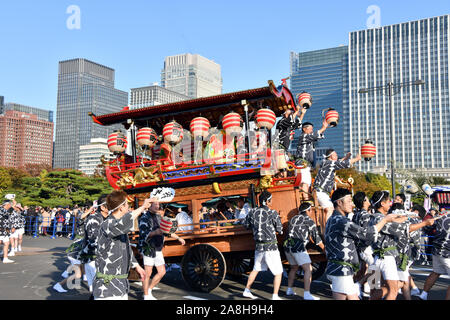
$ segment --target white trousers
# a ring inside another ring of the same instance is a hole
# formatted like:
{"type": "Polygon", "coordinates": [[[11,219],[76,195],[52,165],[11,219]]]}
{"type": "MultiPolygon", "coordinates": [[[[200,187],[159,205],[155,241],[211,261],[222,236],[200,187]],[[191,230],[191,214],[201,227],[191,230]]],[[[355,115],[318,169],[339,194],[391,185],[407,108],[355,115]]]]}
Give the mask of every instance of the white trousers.
{"type": "Polygon", "coordinates": [[[95,261],[91,261],[88,263],[84,264],[86,276],[89,287],[91,287],[96,274],[96,270],[95,261]]]}

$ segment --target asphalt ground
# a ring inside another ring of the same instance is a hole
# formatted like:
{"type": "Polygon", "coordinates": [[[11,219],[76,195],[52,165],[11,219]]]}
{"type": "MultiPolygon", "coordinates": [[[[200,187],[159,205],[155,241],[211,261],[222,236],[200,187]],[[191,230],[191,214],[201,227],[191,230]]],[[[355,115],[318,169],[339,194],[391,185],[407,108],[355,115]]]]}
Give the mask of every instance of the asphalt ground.
{"type": "MultiPolygon", "coordinates": [[[[0,300],[88,300],[90,295],[86,281],[82,281],[80,289],[72,289],[65,293],[58,293],[51,287],[57,282],[62,280],[61,273],[70,265],[64,251],[73,241],[66,238],[53,239],[46,237],[33,238],[25,235],[23,242],[23,251],[15,256],[10,258],[16,263],[6,264],[0,263],[0,300]]],[[[197,301],[225,300],[232,301],[249,301],[249,299],[241,296],[246,284],[247,276],[238,277],[226,276],[221,286],[208,293],[202,293],[191,290],[183,281],[180,270],[176,268],[171,268],[158,286],[159,290],[154,290],[153,295],[160,301],[174,300],[197,301]]],[[[260,272],[252,287],[253,294],[259,297],[259,301],[266,301],[272,298],[272,284],[273,278],[270,272],[260,272]]],[[[322,300],[331,300],[332,295],[329,282],[324,275],[311,284],[311,292],[322,300]]],[[[450,284],[449,276],[441,276],[434,286],[429,294],[429,300],[444,300],[447,288],[450,284]]],[[[418,287],[422,289],[426,278],[431,271],[431,266],[413,265],[411,272],[418,287]]],[[[279,294],[282,299],[289,300],[303,300],[303,281],[295,281],[295,289],[297,296],[289,297],[285,296],[287,285],[287,278],[283,278],[279,294]]],[[[142,284],[138,282],[131,282],[131,289],[129,295],[129,300],[143,300],[142,284]]],[[[403,296],[399,295],[397,300],[403,300],[403,296]]],[[[416,296],[412,300],[419,300],[416,296]]]]}

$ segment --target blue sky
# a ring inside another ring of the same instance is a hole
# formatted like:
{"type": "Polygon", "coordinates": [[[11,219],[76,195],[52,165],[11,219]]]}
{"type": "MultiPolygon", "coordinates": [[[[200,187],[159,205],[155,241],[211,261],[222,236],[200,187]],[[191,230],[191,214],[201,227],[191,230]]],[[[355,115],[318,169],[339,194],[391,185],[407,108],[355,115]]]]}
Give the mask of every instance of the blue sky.
{"type": "Polygon", "coordinates": [[[160,73],[165,56],[184,53],[197,53],[217,62],[222,66],[223,93],[265,86],[270,78],[278,83],[280,79],[289,75],[289,51],[299,52],[347,45],[349,32],[367,28],[366,23],[371,14],[366,12],[369,6],[375,5],[380,8],[381,25],[387,25],[441,15],[450,14],[450,0],[410,1],[399,0],[393,1],[376,0],[364,1],[311,1],[289,0],[284,1],[246,0],[235,1],[201,0],[180,1],[140,0],[117,1],[93,0],[45,0],[39,1],[11,0],[0,0],[0,95],[5,96],[6,102],[15,102],[56,111],[58,61],[75,58],[85,58],[116,69],[116,88],[129,92],[130,88],[148,85],[154,82],[160,82],[160,73]],[[80,29],[68,29],[66,23],[70,16],[66,11],[71,4],[80,7],[80,29]]]}

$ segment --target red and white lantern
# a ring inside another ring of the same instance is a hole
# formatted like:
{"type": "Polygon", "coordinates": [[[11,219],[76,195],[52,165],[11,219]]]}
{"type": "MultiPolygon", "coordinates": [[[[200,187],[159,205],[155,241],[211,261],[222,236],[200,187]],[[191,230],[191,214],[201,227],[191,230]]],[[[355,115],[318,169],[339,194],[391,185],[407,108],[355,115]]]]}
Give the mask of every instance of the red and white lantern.
{"type": "Polygon", "coordinates": [[[376,154],[376,148],[372,141],[368,139],[364,142],[366,143],[361,147],[361,157],[365,159],[363,160],[370,161],[376,154]]]}
{"type": "Polygon", "coordinates": [[[223,128],[228,136],[234,133],[240,133],[242,130],[243,121],[240,115],[237,113],[232,112],[224,116],[222,123],[223,128]]]}
{"type": "Polygon", "coordinates": [[[163,128],[163,136],[164,142],[171,145],[175,145],[181,142],[183,138],[183,130],[182,126],[175,121],[174,121],[167,123],[163,128]]]}
{"type": "Polygon", "coordinates": [[[312,98],[310,94],[306,92],[302,92],[302,93],[298,95],[298,103],[301,107],[305,109],[309,109],[311,107],[312,103],[312,98]]]}
{"type": "Polygon", "coordinates": [[[153,148],[156,144],[158,137],[154,129],[148,127],[144,127],[144,128],[139,129],[137,133],[137,143],[141,146],[148,146],[149,148],[153,148]]]}
{"type": "Polygon", "coordinates": [[[109,150],[114,153],[122,153],[126,150],[127,146],[127,139],[125,135],[120,131],[116,131],[109,135],[107,142],[109,150]]]}
{"type": "Polygon", "coordinates": [[[160,223],[160,228],[162,232],[166,235],[173,233],[176,231],[176,225],[174,225],[174,219],[173,219],[166,217],[162,217],[160,223]]]}
{"type": "Polygon", "coordinates": [[[339,120],[339,116],[338,112],[334,109],[332,108],[326,109],[326,111],[327,111],[324,117],[326,121],[329,125],[330,127],[334,127],[337,126],[339,120]]]}
{"type": "Polygon", "coordinates": [[[211,126],[209,121],[207,118],[201,117],[196,117],[191,121],[190,126],[190,130],[194,138],[201,137],[206,138],[208,135],[208,131],[211,126]]]}
{"type": "Polygon", "coordinates": [[[258,127],[261,128],[265,128],[269,130],[271,130],[275,124],[276,120],[276,116],[274,112],[272,110],[268,109],[261,109],[257,111],[256,118],[256,122],[258,127]]]}

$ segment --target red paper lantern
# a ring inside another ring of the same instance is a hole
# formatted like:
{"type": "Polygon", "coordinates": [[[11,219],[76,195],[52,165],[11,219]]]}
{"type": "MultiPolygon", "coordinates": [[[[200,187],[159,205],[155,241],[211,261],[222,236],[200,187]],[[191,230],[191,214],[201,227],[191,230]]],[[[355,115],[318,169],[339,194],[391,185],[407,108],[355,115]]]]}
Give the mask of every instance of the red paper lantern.
{"type": "Polygon", "coordinates": [[[274,112],[272,110],[268,109],[261,109],[257,111],[256,118],[256,122],[258,127],[261,128],[265,128],[269,130],[271,130],[275,124],[276,120],[276,116],[274,112]]]}
{"type": "Polygon", "coordinates": [[[191,121],[190,126],[190,130],[194,138],[199,137],[201,137],[206,138],[208,135],[208,131],[211,126],[209,121],[207,118],[201,117],[196,117],[191,121]]]}
{"type": "Polygon", "coordinates": [[[162,232],[166,235],[173,233],[176,231],[177,227],[174,223],[175,220],[167,217],[162,217],[160,223],[160,228],[162,232]]]}
{"type": "Polygon", "coordinates": [[[370,161],[376,154],[376,148],[372,141],[368,139],[367,138],[364,145],[362,145],[361,150],[361,156],[365,159],[363,160],[370,161]]]}
{"type": "Polygon", "coordinates": [[[147,146],[151,149],[155,145],[158,139],[158,137],[154,129],[148,127],[144,127],[144,128],[139,129],[137,133],[137,143],[141,146],[147,146]]]}
{"type": "Polygon", "coordinates": [[[326,109],[327,111],[324,117],[327,123],[328,123],[330,127],[334,127],[337,126],[339,120],[339,116],[338,112],[334,109],[332,108],[328,108],[330,109],[326,109]]]}
{"type": "Polygon", "coordinates": [[[181,142],[183,138],[183,130],[182,126],[175,121],[174,121],[167,123],[163,128],[163,134],[164,142],[169,144],[171,145],[175,145],[181,142]]]}
{"type": "Polygon", "coordinates": [[[223,128],[228,135],[232,134],[233,133],[239,133],[242,131],[242,127],[243,123],[241,116],[237,113],[232,112],[224,116],[222,123],[223,128]]]}
{"type": "Polygon", "coordinates": [[[306,92],[302,92],[302,93],[298,95],[298,104],[305,109],[309,109],[311,107],[312,103],[312,98],[310,94],[306,92]]]}
{"type": "Polygon", "coordinates": [[[107,142],[109,150],[114,153],[121,153],[125,151],[127,147],[127,139],[125,135],[120,131],[116,131],[109,135],[107,142]]]}

